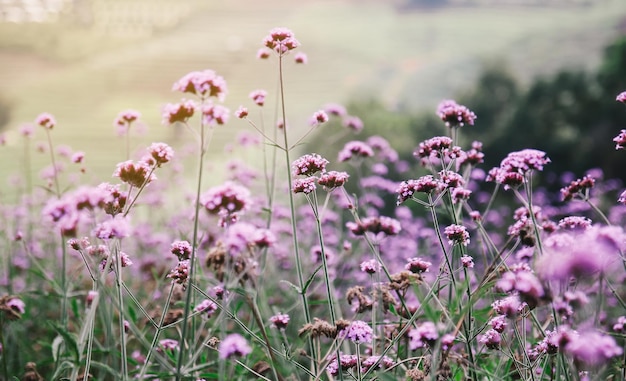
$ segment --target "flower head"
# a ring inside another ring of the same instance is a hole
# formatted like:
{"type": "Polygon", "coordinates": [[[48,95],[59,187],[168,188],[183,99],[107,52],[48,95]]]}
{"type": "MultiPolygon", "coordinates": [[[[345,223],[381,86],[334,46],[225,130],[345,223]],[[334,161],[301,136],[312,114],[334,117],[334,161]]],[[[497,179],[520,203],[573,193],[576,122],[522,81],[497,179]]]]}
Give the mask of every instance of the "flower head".
{"type": "Polygon", "coordinates": [[[448,226],[444,229],[444,233],[448,239],[448,242],[450,245],[459,244],[466,246],[470,243],[470,238],[469,233],[465,227],[461,225],[452,224],[448,226]]]}
{"type": "Polygon", "coordinates": [[[244,337],[238,334],[230,334],[223,339],[219,344],[218,350],[220,359],[228,359],[234,357],[242,357],[246,356],[252,352],[252,349],[244,337]]]}
{"type": "Polygon", "coordinates": [[[354,320],[348,327],[344,329],[339,332],[339,337],[349,340],[356,344],[371,343],[373,339],[373,330],[366,322],[358,320],[354,320]]]}
{"type": "Polygon", "coordinates": [[[286,28],[282,27],[279,27],[271,29],[269,34],[264,38],[263,42],[264,46],[276,52],[281,56],[292,50],[296,48],[300,45],[299,41],[295,38],[294,33],[290,30],[286,28]]]}
{"type": "Polygon", "coordinates": [[[437,114],[448,127],[461,127],[466,124],[473,125],[476,118],[476,115],[466,107],[458,104],[452,100],[444,100],[438,105],[437,114]]]}
{"type": "Polygon", "coordinates": [[[620,132],[613,140],[616,144],[615,150],[623,149],[626,144],[626,130],[622,129],[624,130],[622,130],[620,132]]]}
{"type": "Polygon", "coordinates": [[[118,164],[116,170],[113,175],[114,177],[118,177],[121,181],[139,189],[142,185],[147,184],[156,179],[156,177],[148,165],[144,162],[134,162],[130,160],[118,164]]]}
{"type": "Polygon", "coordinates": [[[287,326],[290,320],[290,318],[288,314],[278,314],[273,316],[269,319],[271,323],[272,327],[276,328],[280,330],[284,330],[287,326]]]}
{"type": "Polygon", "coordinates": [[[232,214],[244,211],[248,209],[252,202],[250,192],[247,188],[232,182],[226,182],[224,184],[211,188],[200,197],[200,202],[210,214],[214,214],[225,213],[232,214]]]}
{"type": "Polygon", "coordinates": [[[55,127],[56,123],[54,116],[48,113],[43,113],[39,115],[38,115],[34,123],[45,128],[49,130],[53,129],[55,127]]]}
{"type": "Polygon", "coordinates": [[[626,105],[626,91],[624,91],[617,95],[616,100],[618,102],[625,103],[626,105]]]}
{"type": "Polygon", "coordinates": [[[307,64],[308,62],[308,58],[306,54],[302,52],[298,52],[294,57],[294,59],[295,63],[300,64],[307,64]]]}
{"type": "Polygon", "coordinates": [[[177,122],[185,122],[194,115],[197,106],[195,102],[191,100],[183,100],[183,103],[171,104],[167,104],[163,107],[162,116],[162,124],[173,124],[177,122]]]}
{"type": "Polygon", "coordinates": [[[302,175],[305,176],[310,176],[318,172],[324,172],[327,164],[330,162],[318,154],[314,153],[312,154],[307,154],[299,158],[292,163],[292,172],[294,176],[302,175]]]}
{"type": "Polygon", "coordinates": [[[320,176],[318,180],[318,184],[324,187],[325,190],[330,191],[334,189],[343,186],[347,181],[350,175],[346,172],[330,171],[328,172],[323,172],[320,176]]]}
{"type": "Polygon", "coordinates": [[[267,96],[267,91],[260,89],[250,92],[249,97],[256,105],[260,106],[264,106],[265,100],[267,96]]]}
{"type": "Polygon", "coordinates": [[[338,161],[343,162],[348,161],[353,158],[365,158],[374,156],[374,152],[372,148],[367,144],[363,142],[359,141],[351,141],[346,143],[343,149],[339,152],[338,157],[338,161]]]}
{"type": "Polygon", "coordinates": [[[432,266],[432,263],[423,259],[418,257],[413,257],[415,258],[410,258],[407,260],[407,264],[405,265],[405,269],[410,271],[410,272],[419,274],[420,273],[424,272],[428,272],[430,267],[432,266]]]}
{"type": "Polygon", "coordinates": [[[202,98],[215,97],[222,101],[223,101],[226,95],[227,91],[226,81],[213,70],[205,70],[203,71],[194,71],[187,74],[173,84],[173,90],[185,93],[192,93],[202,98]]]}

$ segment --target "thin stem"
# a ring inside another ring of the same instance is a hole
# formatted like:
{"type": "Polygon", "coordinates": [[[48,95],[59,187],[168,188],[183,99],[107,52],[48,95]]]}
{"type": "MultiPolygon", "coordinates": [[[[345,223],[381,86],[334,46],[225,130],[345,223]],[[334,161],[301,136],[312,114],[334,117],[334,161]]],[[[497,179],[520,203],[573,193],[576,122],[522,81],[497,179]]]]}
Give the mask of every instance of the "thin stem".
{"type": "Polygon", "coordinates": [[[128,380],[128,372],[125,325],[123,297],[122,272],[121,249],[119,240],[115,240],[113,250],[115,257],[115,275],[118,294],[117,306],[119,311],[120,346],[122,381],[128,380]]]}
{"type": "MultiPolygon", "coordinates": [[[[305,320],[307,324],[311,324],[311,319],[309,305],[304,286],[304,280],[301,261],[297,231],[295,206],[293,194],[291,190],[292,182],[292,177],[290,169],[291,164],[287,130],[286,114],[284,88],[283,72],[282,65],[282,55],[279,55],[279,73],[280,95],[281,108],[283,127],[284,150],[286,163],[289,192],[289,201],[291,220],[293,241],[297,275],[300,289],[300,294],[304,312],[305,320]]],[[[316,350],[311,338],[309,336],[309,342],[312,358],[313,373],[317,373],[316,350]]]]}
{"type": "Polygon", "coordinates": [[[162,313],[154,336],[150,347],[147,354],[143,365],[140,372],[138,379],[142,380],[148,367],[151,356],[153,351],[156,347],[157,342],[160,334],[163,328],[163,325],[171,300],[175,283],[172,282],[166,301],[164,305],[162,313]]]}

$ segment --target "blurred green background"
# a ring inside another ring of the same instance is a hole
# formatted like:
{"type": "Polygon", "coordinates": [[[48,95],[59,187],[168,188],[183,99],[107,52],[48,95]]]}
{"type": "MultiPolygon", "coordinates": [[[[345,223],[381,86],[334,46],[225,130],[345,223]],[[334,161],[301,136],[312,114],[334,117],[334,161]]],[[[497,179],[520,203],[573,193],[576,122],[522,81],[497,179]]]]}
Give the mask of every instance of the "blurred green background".
{"type": "MultiPolygon", "coordinates": [[[[32,121],[40,112],[51,112],[59,122],[53,133],[53,141],[87,153],[87,165],[94,181],[108,181],[116,163],[124,159],[124,142],[116,135],[113,120],[120,111],[130,108],[140,110],[149,129],[146,137],[133,137],[133,146],[141,147],[158,140],[171,140],[184,131],[161,125],[161,108],[165,103],[178,101],[181,95],[170,91],[174,81],[193,70],[213,69],[226,78],[230,90],[225,104],[233,111],[241,104],[251,106],[246,94],[257,88],[267,89],[272,100],[277,86],[276,61],[258,61],[255,56],[263,38],[273,26],[286,26],[294,31],[310,61],[306,66],[288,65],[286,72],[288,119],[290,125],[305,127],[310,115],[328,102],[344,103],[365,120],[370,132],[381,134],[408,153],[421,141],[444,130],[430,131],[430,122],[421,123],[401,121],[387,125],[390,115],[433,114],[440,99],[459,97],[478,113],[477,130],[498,145],[511,140],[497,136],[493,129],[507,122],[488,115],[490,104],[500,112],[509,100],[521,98],[503,94],[491,96],[479,92],[485,70],[495,71],[514,81],[518,94],[530,90],[538,77],[549,83],[565,68],[574,70],[571,81],[584,85],[579,79],[602,68],[604,50],[626,33],[626,2],[622,0],[439,0],[351,0],[264,1],[252,0],[3,0],[0,5],[0,126],[8,141],[1,149],[0,175],[4,178],[21,171],[22,140],[17,131],[21,124],[32,121]],[[378,118],[365,115],[374,109],[384,113],[378,118]],[[411,132],[411,128],[424,132],[424,136],[411,132]]],[[[215,169],[233,155],[224,155],[224,146],[233,142],[237,133],[251,127],[233,117],[228,125],[217,129],[211,148],[215,169]]],[[[47,155],[38,155],[33,165],[35,175],[48,159],[47,155]]],[[[42,141],[46,136],[38,130],[34,141],[42,141]]],[[[570,131],[570,140],[585,138],[570,131]]],[[[274,110],[268,107],[267,116],[271,119],[274,110]]],[[[531,142],[544,138],[532,134],[531,142]]],[[[549,94],[541,102],[549,102],[549,94]]]]}

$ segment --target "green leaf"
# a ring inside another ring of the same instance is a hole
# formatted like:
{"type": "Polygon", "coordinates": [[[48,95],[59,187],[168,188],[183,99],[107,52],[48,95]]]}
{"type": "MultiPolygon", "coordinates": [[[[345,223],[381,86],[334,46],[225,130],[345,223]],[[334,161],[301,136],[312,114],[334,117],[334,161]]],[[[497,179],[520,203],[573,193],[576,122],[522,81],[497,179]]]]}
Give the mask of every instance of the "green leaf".
{"type": "Polygon", "coordinates": [[[321,265],[317,267],[309,278],[305,283],[303,287],[303,293],[305,293],[319,271],[322,269],[323,265],[321,265]]]}
{"type": "Polygon", "coordinates": [[[286,284],[294,289],[298,294],[302,294],[302,292],[300,288],[294,284],[290,282],[285,280],[281,280],[280,283],[282,283],[286,284]]]}
{"type": "Polygon", "coordinates": [[[106,364],[96,361],[91,360],[91,366],[102,370],[110,374],[116,378],[118,378],[119,375],[113,368],[106,364]]]}
{"type": "MultiPolygon", "coordinates": [[[[48,323],[52,326],[55,331],[61,336],[65,345],[66,349],[70,351],[70,353],[74,359],[74,363],[78,363],[79,359],[79,353],[78,348],[74,334],[68,331],[63,327],[62,327],[56,323],[49,321],[48,323]]],[[[57,355],[59,354],[57,351],[57,355]]]]}

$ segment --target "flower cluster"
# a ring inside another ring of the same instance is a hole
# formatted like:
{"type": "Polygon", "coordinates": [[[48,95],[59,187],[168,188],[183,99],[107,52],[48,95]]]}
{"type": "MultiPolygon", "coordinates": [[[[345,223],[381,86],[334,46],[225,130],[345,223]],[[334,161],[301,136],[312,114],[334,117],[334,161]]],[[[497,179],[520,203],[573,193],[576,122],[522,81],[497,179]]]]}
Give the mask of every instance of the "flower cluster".
{"type": "Polygon", "coordinates": [[[431,175],[425,175],[416,180],[412,179],[402,182],[398,187],[396,191],[397,195],[397,206],[403,203],[408,199],[412,198],[415,193],[430,193],[434,191],[442,191],[446,186],[438,179],[431,175]]]}
{"type": "Polygon", "coordinates": [[[454,100],[444,100],[438,105],[437,114],[441,120],[445,122],[446,126],[453,128],[456,127],[461,127],[466,124],[473,125],[476,118],[476,115],[465,106],[457,104],[454,100]]]}
{"type": "Polygon", "coordinates": [[[534,170],[538,171],[542,171],[544,165],[550,163],[550,160],[543,151],[532,149],[523,150],[509,153],[506,158],[502,160],[500,167],[493,168],[489,173],[486,181],[494,181],[509,187],[515,187],[524,183],[524,176],[534,170]]]}
{"type": "Polygon", "coordinates": [[[560,192],[562,197],[563,201],[568,201],[579,195],[582,195],[590,189],[594,187],[596,181],[591,175],[586,175],[581,179],[577,179],[573,181],[567,186],[562,188],[560,192]]]}
{"type": "Polygon", "coordinates": [[[250,192],[247,188],[232,182],[226,182],[226,183],[211,188],[200,197],[200,204],[211,214],[218,214],[222,213],[231,214],[242,212],[250,208],[252,202],[250,192]]]}
{"type": "Polygon", "coordinates": [[[444,233],[447,238],[450,245],[458,244],[466,246],[470,243],[470,237],[466,227],[461,225],[453,224],[448,226],[444,229],[444,233]]]}
{"type": "Polygon", "coordinates": [[[223,77],[217,75],[215,71],[211,70],[205,70],[190,72],[174,83],[172,90],[184,93],[190,93],[203,98],[215,97],[222,101],[223,101],[227,93],[227,87],[226,82],[223,77]]]}
{"type": "Polygon", "coordinates": [[[350,160],[354,158],[366,158],[374,156],[374,152],[372,148],[367,144],[363,142],[359,141],[351,141],[346,143],[342,150],[338,153],[338,160],[341,162],[345,162],[350,160]]]}
{"type": "Polygon", "coordinates": [[[276,52],[281,56],[292,50],[296,48],[300,45],[299,41],[295,38],[294,33],[290,30],[286,28],[282,27],[279,27],[271,29],[269,35],[265,37],[263,41],[263,45],[267,48],[272,50],[276,52]]]}
{"type": "Polygon", "coordinates": [[[197,106],[195,102],[191,100],[184,100],[180,103],[172,104],[167,104],[163,107],[162,116],[162,123],[167,125],[176,123],[177,122],[185,123],[190,118],[194,115],[197,106]]]}
{"type": "Polygon", "coordinates": [[[401,225],[399,221],[390,217],[382,216],[376,216],[372,217],[366,217],[357,222],[347,222],[346,226],[351,233],[357,236],[361,236],[368,232],[375,234],[383,234],[389,236],[397,235],[401,230],[401,225]]]}

